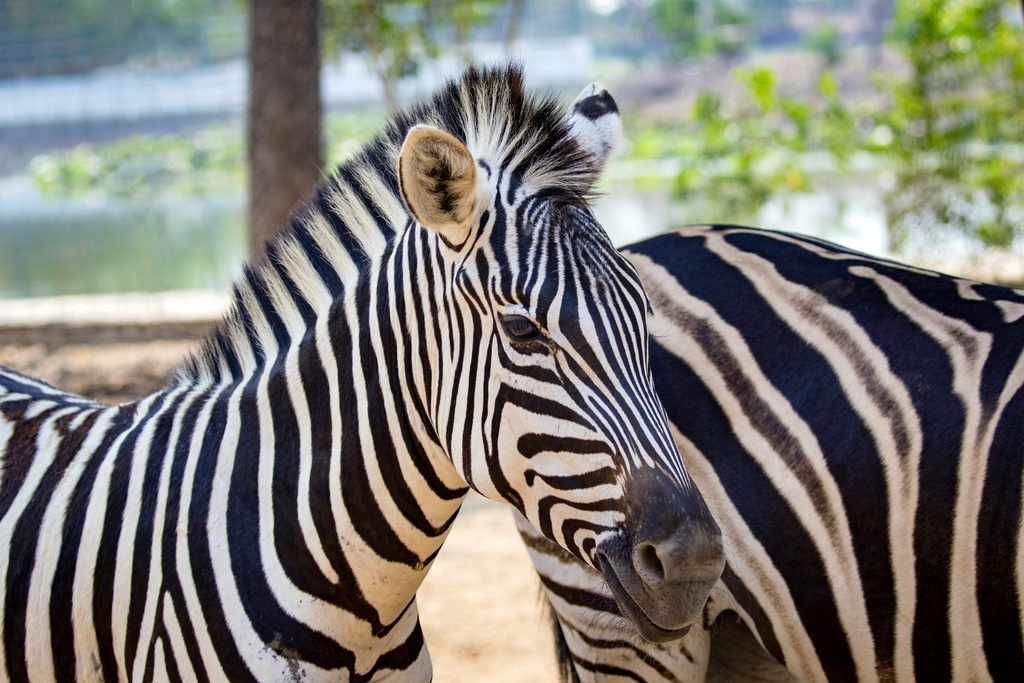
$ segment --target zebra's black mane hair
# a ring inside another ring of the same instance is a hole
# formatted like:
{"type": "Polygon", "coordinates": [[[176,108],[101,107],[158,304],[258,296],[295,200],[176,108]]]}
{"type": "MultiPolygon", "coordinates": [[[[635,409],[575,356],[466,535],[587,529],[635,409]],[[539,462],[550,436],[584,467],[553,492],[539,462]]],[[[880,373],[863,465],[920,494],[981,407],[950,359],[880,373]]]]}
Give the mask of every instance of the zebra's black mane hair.
{"type": "Polygon", "coordinates": [[[351,289],[360,276],[385,254],[389,244],[408,227],[411,219],[400,198],[397,171],[398,154],[410,127],[425,123],[446,131],[465,143],[475,158],[494,172],[501,168],[535,193],[562,205],[586,206],[601,166],[573,137],[565,120],[565,109],[553,94],[538,98],[525,92],[521,67],[515,64],[500,68],[469,68],[459,79],[448,82],[432,98],[396,114],[373,140],[338,168],[291,217],[288,226],[267,245],[266,257],[248,265],[234,287],[232,309],[199,351],[177,371],[181,381],[221,381],[226,373],[239,378],[271,356],[270,347],[288,348],[297,329],[311,327],[332,301],[351,289]]]}

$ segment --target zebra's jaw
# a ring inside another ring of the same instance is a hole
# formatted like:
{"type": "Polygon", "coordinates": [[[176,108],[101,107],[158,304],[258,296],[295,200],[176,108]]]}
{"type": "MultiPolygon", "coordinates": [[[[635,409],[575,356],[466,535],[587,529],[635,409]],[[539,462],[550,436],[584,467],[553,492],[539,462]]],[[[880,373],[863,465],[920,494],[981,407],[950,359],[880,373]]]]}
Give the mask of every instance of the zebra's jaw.
{"type": "Polygon", "coordinates": [[[632,623],[643,638],[654,643],[661,643],[673,641],[683,637],[688,634],[691,629],[692,624],[688,624],[678,629],[665,629],[657,625],[636,602],[622,584],[613,567],[605,555],[601,554],[599,560],[602,572],[615,599],[621,614],[632,623]]]}
{"type": "Polygon", "coordinates": [[[691,625],[701,618],[705,604],[726,563],[720,529],[708,512],[695,488],[684,491],[669,477],[660,471],[642,470],[631,474],[625,485],[627,500],[639,502],[628,507],[622,533],[604,538],[597,547],[596,559],[623,616],[630,620],[644,638],[657,643],[675,640],[686,635],[691,625]]]}

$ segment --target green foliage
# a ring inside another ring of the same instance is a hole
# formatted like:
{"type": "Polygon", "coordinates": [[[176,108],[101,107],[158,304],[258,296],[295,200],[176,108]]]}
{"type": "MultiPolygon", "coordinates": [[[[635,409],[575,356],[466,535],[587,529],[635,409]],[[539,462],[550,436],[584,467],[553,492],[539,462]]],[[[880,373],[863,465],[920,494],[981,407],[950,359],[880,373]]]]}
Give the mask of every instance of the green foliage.
{"type": "Polygon", "coordinates": [[[712,93],[700,93],[688,117],[672,129],[646,127],[632,135],[634,159],[673,157],[683,166],[674,184],[677,195],[689,202],[706,203],[704,221],[750,221],[768,200],[814,191],[813,178],[847,171],[856,153],[864,156],[864,167],[882,169],[890,181],[883,197],[892,248],[899,251],[913,232],[954,229],[989,246],[1008,247],[1024,230],[1024,30],[1004,18],[1020,8],[1004,0],[899,0],[892,39],[905,56],[908,72],[879,78],[880,96],[863,103],[848,106],[841,98],[839,82],[829,70],[821,71],[816,96],[805,101],[778,95],[775,76],[769,69],[736,70],[733,75],[745,86],[745,96],[738,102],[724,102],[712,93]]]}
{"type": "Polygon", "coordinates": [[[114,196],[140,199],[159,195],[168,190],[184,193],[208,192],[241,185],[244,164],[244,147],[238,131],[224,126],[215,126],[203,130],[190,137],[162,137],[136,136],[98,147],[84,144],[62,153],[38,155],[30,163],[30,171],[42,192],[52,194],[79,194],[98,190],[114,196]]]}
{"type": "Polygon", "coordinates": [[[711,53],[734,57],[745,49],[750,31],[750,17],[724,0],[711,0],[710,15],[704,23],[699,15],[700,6],[697,0],[655,0],[650,8],[657,27],[668,47],[672,59],[683,60],[711,53]]]}
{"type": "Polygon", "coordinates": [[[328,170],[343,162],[362,147],[365,142],[378,133],[386,120],[386,113],[382,110],[371,110],[359,112],[329,115],[324,120],[324,137],[326,145],[326,158],[328,170]]]}
{"type": "Polygon", "coordinates": [[[825,24],[815,32],[806,37],[803,43],[805,48],[821,56],[826,67],[831,69],[838,64],[844,57],[839,30],[834,24],[825,24]]]}
{"type": "MultiPolygon", "coordinates": [[[[196,194],[214,194],[225,191],[236,191],[244,188],[246,169],[244,139],[239,125],[216,124],[205,128],[189,137],[171,136],[137,136],[102,146],[80,145],[70,150],[37,156],[32,160],[29,170],[37,186],[43,194],[70,195],[98,192],[134,201],[147,202],[167,192],[183,195],[196,194]]],[[[377,132],[385,118],[381,110],[333,115],[325,117],[324,130],[329,168],[342,161],[360,148],[362,144],[377,132]]]]}
{"type": "Polygon", "coordinates": [[[737,103],[727,103],[709,92],[698,95],[690,113],[683,123],[672,128],[644,127],[632,134],[632,157],[636,159],[666,157],[676,158],[683,167],[672,186],[677,197],[688,202],[701,204],[706,213],[701,220],[726,222],[751,221],[768,199],[813,191],[813,178],[826,154],[830,167],[845,167],[856,148],[857,133],[853,119],[842,105],[834,77],[828,72],[822,75],[819,84],[820,97],[813,102],[802,102],[777,94],[775,74],[765,67],[734,71],[733,76],[745,85],[745,97],[737,103]]]}
{"type": "Polygon", "coordinates": [[[899,1],[891,40],[900,48],[911,70],[908,76],[882,79],[881,88],[891,99],[891,106],[874,114],[892,133],[875,148],[886,156],[895,173],[896,182],[886,197],[887,218],[894,246],[900,246],[914,230],[951,226],[992,246],[1009,246],[1015,237],[1024,234],[1024,155],[1022,151],[1024,124],[1024,31],[1006,21],[1004,12],[1020,12],[1018,4],[997,0],[946,2],[940,0],[907,0],[899,1]]]}
{"type": "Polygon", "coordinates": [[[454,43],[457,48],[463,48],[472,26],[489,18],[491,9],[502,0],[322,0],[323,29],[321,33],[326,54],[333,55],[340,49],[362,53],[382,83],[388,109],[398,108],[393,84],[399,79],[415,75],[423,61],[437,56],[441,45],[454,43]],[[445,35],[450,30],[453,35],[445,35]]]}
{"type": "Polygon", "coordinates": [[[0,64],[0,76],[63,73],[93,69],[106,64],[120,63],[129,58],[148,57],[164,50],[190,54],[193,58],[202,60],[243,54],[244,46],[241,40],[233,40],[229,46],[224,45],[223,18],[242,18],[243,12],[239,2],[231,0],[7,0],[7,7],[0,9],[0,41],[5,42],[10,63],[0,64]]]}
{"type": "Polygon", "coordinates": [[[651,11],[659,31],[666,42],[671,56],[678,60],[683,60],[700,55],[702,50],[698,28],[698,6],[696,0],[656,0],[651,7],[651,11]]]}
{"type": "Polygon", "coordinates": [[[323,23],[322,36],[324,48],[329,55],[340,49],[365,53],[376,73],[390,81],[416,73],[420,59],[434,56],[436,49],[428,34],[425,13],[427,0],[395,2],[368,0],[322,0],[323,23]]]}
{"type": "Polygon", "coordinates": [[[740,10],[732,4],[724,0],[713,0],[712,12],[714,27],[712,35],[711,51],[722,56],[731,57],[739,55],[746,50],[753,29],[751,16],[740,10]]]}

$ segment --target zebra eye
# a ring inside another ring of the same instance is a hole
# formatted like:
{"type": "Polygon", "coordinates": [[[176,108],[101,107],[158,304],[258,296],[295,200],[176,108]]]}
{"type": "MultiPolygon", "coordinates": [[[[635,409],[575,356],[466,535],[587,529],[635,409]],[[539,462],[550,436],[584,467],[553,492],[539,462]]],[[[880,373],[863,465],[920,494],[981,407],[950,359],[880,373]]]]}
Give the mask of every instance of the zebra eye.
{"type": "Polygon", "coordinates": [[[519,315],[509,315],[502,318],[502,324],[507,335],[514,341],[524,342],[532,340],[538,337],[540,333],[538,326],[527,317],[519,315]]]}

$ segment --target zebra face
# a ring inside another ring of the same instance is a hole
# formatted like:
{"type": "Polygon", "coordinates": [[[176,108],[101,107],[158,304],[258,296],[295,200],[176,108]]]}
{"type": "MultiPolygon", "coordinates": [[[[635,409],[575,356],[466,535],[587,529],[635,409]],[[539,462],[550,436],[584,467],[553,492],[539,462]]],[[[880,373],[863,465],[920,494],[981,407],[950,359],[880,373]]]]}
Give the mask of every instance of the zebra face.
{"type": "MultiPolygon", "coordinates": [[[[408,208],[420,225],[438,234],[439,328],[444,331],[435,349],[439,388],[431,399],[433,429],[457,471],[471,487],[489,498],[510,503],[543,535],[603,574],[621,612],[646,639],[661,641],[682,637],[698,617],[725,564],[720,532],[681,461],[651,379],[648,358],[647,297],[634,269],[615,249],[580,197],[516,172],[518,166],[475,155],[461,140],[437,128],[420,125],[409,130],[399,161],[400,186],[408,208]]],[[[583,150],[593,178],[611,151],[620,126],[614,102],[606,92],[591,85],[574,104],[562,130],[583,150]]]]}

